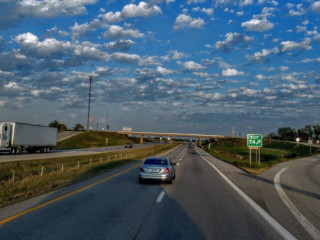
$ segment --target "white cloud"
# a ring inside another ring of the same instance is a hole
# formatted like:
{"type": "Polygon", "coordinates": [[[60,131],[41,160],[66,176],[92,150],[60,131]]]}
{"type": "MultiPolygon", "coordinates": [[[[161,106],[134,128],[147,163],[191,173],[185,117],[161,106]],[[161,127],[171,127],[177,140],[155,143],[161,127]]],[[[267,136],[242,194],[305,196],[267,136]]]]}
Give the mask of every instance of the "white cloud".
{"type": "Polygon", "coordinates": [[[102,25],[98,19],[94,19],[89,23],[86,22],[86,23],[79,25],[77,22],[74,24],[75,25],[70,27],[72,34],[73,38],[76,38],[82,35],[84,35],[88,33],[96,30],[102,27],[102,25]]]}
{"type": "Polygon", "coordinates": [[[268,94],[274,94],[275,92],[275,90],[273,89],[268,88],[264,88],[263,91],[263,93],[268,94]]]}
{"type": "Polygon", "coordinates": [[[172,54],[172,58],[175,60],[183,58],[187,58],[188,56],[188,55],[182,52],[180,52],[176,50],[171,50],[170,53],[172,54]]]}
{"type": "Polygon", "coordinates": [[[3,85],[5,86],[3,86],[6,91],[22,91],[25,89],[21,86],[19,86],[17,82],[10,82],[6,84],[3,85]]]}
{"type": "Polygon", "coordinates": [[[249,42],[253,40],[253,37],[250,37],[244,34],[242,34],[234,32],[235,33],[230,32],[225,34],[225,40],[223,41],[217,41],[215,45],[215,48],[218,49],[222,48],[226,50],[230,49],[233,45],[236,45],[240,43],[245,43],[249,42]]]}
{"type": "Polygon", "coordinates": [[[130,47],[134,45],[134,41],[130,40],[120,40],[111,42],[105,44],[105,47],[110,51],[127,51],[131,48],[130,47]]]}
{"type": "Polygon", "coordinates": [[[114,53],[113,53],[111,57],[112,59],[121,63],[133,64],[134,65],[139,65],[140,57],[139,55],[135,54],[130,54],[118,52],[114,53]]]}
{"type": "Polygon", "coordinates": [[[197,12],[202,12],[208,15],[209,16],[211,16],[213,14],[214,10],[213,8],[205,8],[195,7],[197,8],[193,8],[192,11],[197,12]]]}
{"type": "Polygon", "coordinates": [[[247,31],[262,32],[264,32],[273,28],[274,24],[266,19],[258,20],[260,19],[253,19],[246,22],[244,22],[240,25],[245,28],[246,28],[247,31]]]}
{"type": "Polygon", "coordinates": [[[188,61],[189,62],[185,62],[183,65],[187,71],[196,71],[201,70],[206,68],[200,64],[197,63],[193,61],[188,61]]]}
{"type": "Polygon", "coordinates": [[[266,77],[265,76],[261,74],[257,74],[256,77],[258,80],[264,80],[266,77]]]}
{"type": "Polygon", "coordinates": [[[316,1],[318,2],[314,2],[311,6],[311,11],[312,11],[316,13],[320,13],[320,1],[316,1]]]}
{"type": "Polygon", "coordinates": [[[238,71],[239,70],[228,68],[230,69],[223,70],[222,72],[222,76],[226,77],[237,76],[244,75],[244,72],[238,71]]]}
{"type": "Polygon", "coordinates": [[[307,89],[308,87],[307,85],[303,84],[283,84],[282,87],[289,90],[298,90],[307,89]]]}
{"type": "Polygon", "coordinates": [[[176,18],[174,26],[174,30],[180,30],[186,28],[193,28],[200,29],[205,23],[203,19],[199,18],[193,18],[185,14],[181,14],[176,18]]]}
{"type": "Polygon", "coordinates": [[[75,15],[84,14],[87,12],[85,5],[92,4],[98,0],[82,0],[78,1],[62,0],[45,0],[41,1],[37,0],[23,0],[18,2],[16,11],[21,15],[32,17],[49,18],[60,15],[67,16],[71,16],[75,15]]]}
{"type": "Polygon", "coordinates": [[[288,4],[285,5],[290,9],[289,11],[289,15],[292,16],[300,16],[306,13],[305,9],[304,9],[302,4],[298,4],[296,5],[288,3],[288,4]],[[293,9],[295,6],[296,10],[293,9]]]}
{"type": "Polygon", "coordinates": [[[9,77],[10,76],[14,76],[14,73],[13,72],[3,71],[0,69],[0,76],[9,77]]]}
{"type": "Polygon", "coordinates": [[[277,99],[277,96],[265,96],[264,99],[268,101],[273,101],[277,99]]]}
{"type": "Polygon", "coordinates": [[[139,65],[144,66],[148,66],[157,65],[161,64],[158,61],[158,57],[156,56],[144,56],[140,59],[139,64],[139,65]]]}
{"type": "Polygon", "coordinates": [[[137,54],[130,54],[126,53],[116,52],[111,55],[111,59],[118,62],[123,63],[129,64],[133,65],[144,66],[158,65],[159,63],[156,56],[147,56],[141,57],[137,54]]]}
{"type": "Polygon", "coordinates": [[[43,42],[39,41],[38,37],[33,34],[28,32],[28,33],[19,34],[19,35],[14,38],[15,41],[20,44],[20,46],[24,49],[32,50],[41,56],[47,56],[53,53],[60,52],[61,52],[72,49],[72,45],[70,42],[66,41],[57,41],[56,39],[52,38],[48,38],[43,41],[43,42]]]}
{"type": "Polygon", "coordinates": [[[243,0],[240,4],[240,6],[244,6],[251,5],[253,4],[253,0],[243,0]]]}
{"type": "Polygon", "coordinates": [[[99,17],[102,17],[104,21],[108,23],[112,23],[119,22],[124,20],[121,15],[121,12],[117,11],[118,12],[109,12],[103,15],[99,15],[99,17]]]}
{"type": "Polygon", "coordinates": [[[280,69],[282,71],[288,71],[289,69],[289,67],[285,66],[280,66],[279,70],[280,69]]]}
{"type": "Polygon", "coordinates": [[[298,49],[311,50],[312,48],[312,46],[310,45],[312,41],[310,38],[305,38],[302,42],[298,43],[299,42],[289,41],[285,41],[281,42],[281,47],[282,45],[281,51],[284,52],[293,50],[298,49]]]}
{"type": "Polygon", "coordinates": [[[107,53],[104,52],[99,49],[100,45],[87,42],[84,42],[80,45],[75,45],[73,48],[73,55],[76,55],[82,57],[80,58],[85,58],[103,61],[109,61],[110,57],[107,53]]]}
{"type": "Polygon", "coordinates": [[[123,9],[121,13],[121,14],[124,18],[141,17],[147,17],[155,14],[162,13],[161,9],[158,6],[154,5],[149,5],[149,4],[145,2],[141,2],[137,5],[133,4],[126,5],[123,9]]]}
{"type": "Polygon", "coordinates": [[[122,27],[115,25],[113,25],[109,27],[108,31],[105,32],[104,35],[105,38],[126,38],[130,37],[135,38],[141,38],[145,35],[137,30],[131,29],[125,29],[122,27]]]}
{"type": "Polygon", "coordinates": [[[259,52],[254,53],[254,55],[252,56],[247,57],[252,61],[257,62],[261,62],[265,61],[267,57],[271,54],[275,54],[279,53],[279,49],[276,47],[272,49],[263,49],[259,52]]]}
{"type": "Polygon", "coordinates": [[[96,44],[93,44],[89,42],[84,42],[80,44],[73,44],[68,41],[59,41],[53,38],[48,38],[41,42],[38,37],[33,34],[28,32],[26,33],[20,34],[13,39],[20,45],[22,51],[32,52],[41,57],[48,56],[55,53],[57,54],[66,55],[71,52],[73,56],[81,58],[85,58],[104,61],[109,61],[109,55],[99,49],[100,45],[96,44]]]}
{"type": "Polygon", "coordinates": [[[207,0],[188,0],[187,3],[188,5],[202,3],[206,1],[207,0]]]}
{"type": "Polygon", "coordinates": [[[248,96],[252,97],[257,95],[258,94],[258,90],[250,89],[245,88],[244,90],[243,88],[242,94],[248,96]]]}
{"type": "Polygon", "coordinates": [[[312,58],[305,59],[301,61],[303,63],[316,62],[320,63],[320,57],[318,58],[310,59],[312,58]]]}
{"type": "Polygon", "coordinates": [[[175,72],[169,69],[164,68],[160,66],[158,66],[156,70],[157,72],[158,73],[162,75],[165,75],[174,73],[175,72]]]}
{"type": "Polygon", "coordinates": [[[138,5],[132,4],[125,5],[121,12],[120,11],[114,12],[111,11],[103,15],[99,15],[99,17],[102,17],[104,21],[109,23],[123,21],[128,18],[141,17],[148,17],[154,15],[156,15],[162,13],[161,9],[158,6],[149,4],[145,2],[140,2],[138,5]]]}

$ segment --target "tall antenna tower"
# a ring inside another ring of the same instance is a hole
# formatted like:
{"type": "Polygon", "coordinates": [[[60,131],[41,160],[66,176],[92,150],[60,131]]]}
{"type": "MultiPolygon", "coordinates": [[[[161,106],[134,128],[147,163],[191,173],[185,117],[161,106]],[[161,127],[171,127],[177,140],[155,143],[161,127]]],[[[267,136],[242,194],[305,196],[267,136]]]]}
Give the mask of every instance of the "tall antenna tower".
{"type": "Polygon", "coordinates": [[[107,132],[108,130],[108,126],[109,128],[108,123],[108,110],[106,113],[106,125],[105,128],[107,132]]]}

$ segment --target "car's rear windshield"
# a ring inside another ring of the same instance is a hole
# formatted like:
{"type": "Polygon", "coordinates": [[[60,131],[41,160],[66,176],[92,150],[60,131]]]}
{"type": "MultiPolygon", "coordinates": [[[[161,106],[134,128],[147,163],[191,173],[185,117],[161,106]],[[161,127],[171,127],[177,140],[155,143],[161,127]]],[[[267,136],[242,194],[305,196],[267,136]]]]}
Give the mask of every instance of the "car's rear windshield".
{"type": "Polygon", "coordinates": [[[167,160],[163,159],[146,159],[144,163],[144,164],[157,165],[166,165],[168,164],[167,160]]]}

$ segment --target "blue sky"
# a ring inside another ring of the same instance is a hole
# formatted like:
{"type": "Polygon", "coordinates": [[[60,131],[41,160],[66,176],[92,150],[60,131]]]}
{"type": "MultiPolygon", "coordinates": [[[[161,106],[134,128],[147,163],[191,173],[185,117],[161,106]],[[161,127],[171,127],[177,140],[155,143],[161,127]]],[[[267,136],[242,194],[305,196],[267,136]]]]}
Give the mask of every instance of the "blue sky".
{"type": "Polygon", "coordinates": [[[167,0],[135,1],[101,0],[20,0],[0,0],[0,120],[47,124],[55,119],[71,128],[78,123],[87,126],[89,75],[93,74],[92,89],[91,115],[94,119],[94,127],[105,127],[107,111],[110,130],[117,131],[126,126],[138,131],[196,133],[231,135],[231,129],[244,136],[248,133],[270,133],[281,127],[301,128],[308,124],[319,124],[320,79],[320,54],[319,50],[320,38],[320,1],[232,0],[189,0],[185,1],[167,0]]]}

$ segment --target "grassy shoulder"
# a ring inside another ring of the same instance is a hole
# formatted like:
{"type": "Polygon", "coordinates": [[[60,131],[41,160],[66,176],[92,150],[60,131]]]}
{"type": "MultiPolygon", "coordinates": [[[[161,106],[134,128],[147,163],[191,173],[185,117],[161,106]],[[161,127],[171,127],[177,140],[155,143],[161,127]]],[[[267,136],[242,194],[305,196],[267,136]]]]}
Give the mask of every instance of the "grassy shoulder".
{"type": "Polygon", "coordinates": [[[163,144],[138,149],[134,149],[83,156],[69,157],[35,160],[11,162],[1,163],[0,174],[0,208],[55,190],[90,178],[127,164],[137,162],[145,157],[159,154],[177,146],[178,144],[169,145],[163,144]]]}
{"type": "Polygon", "coordinates": [[[318,153],[318,149],[311,146],[311,152],[309,146],[299,145],[293,143],[264,139],[263,142],[263,146],[260,151],[260,166],[256,160],[256,150],[252,150],[251,156],[252,158],[251,167],[249,161],[250,157],[250,153],[249,149],[246,145],[246,139],[242,138],[231,138],[215,141],[210,143],[210,149],[207,144],[205,148],[210,154],[220,159],[236,166],[248,172],[253,174],[257,174],[269,168],[273,165],[282,162],[296,159],[309,156],[318,153]]]}
{"type": "Polygon", "coordinates": [[[90,131],[88,132],[84,132],[74,136],[70,138],[57,143],[56,149],[69,149],[88,148],[101,147],[112,146],[116,146],[123,145],[128,142],[134,143],[134,139],[129,139],[127,136],[118,134],[119,133],[112,132],[90,131]]]}

